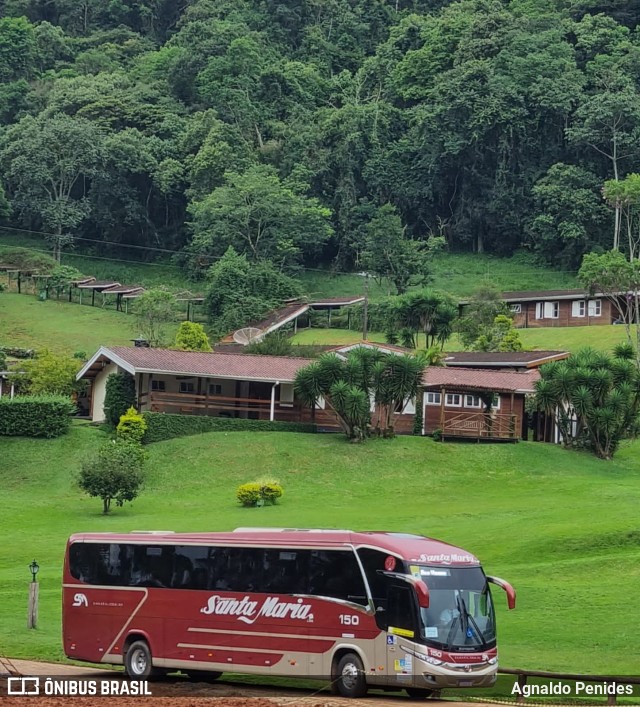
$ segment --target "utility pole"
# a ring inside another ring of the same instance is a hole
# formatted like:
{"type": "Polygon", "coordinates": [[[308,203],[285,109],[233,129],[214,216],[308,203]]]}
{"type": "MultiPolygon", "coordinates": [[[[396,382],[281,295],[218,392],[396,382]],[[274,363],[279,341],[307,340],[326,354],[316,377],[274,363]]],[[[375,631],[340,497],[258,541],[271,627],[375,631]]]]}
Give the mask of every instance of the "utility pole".
{"type": "Polygon", "coordinates": [[[366,341],[368,333],[368,305],[369,283],[369,274],[367,273],[365,274],[364,297],[363,324],[363,340],[366,341]]]}

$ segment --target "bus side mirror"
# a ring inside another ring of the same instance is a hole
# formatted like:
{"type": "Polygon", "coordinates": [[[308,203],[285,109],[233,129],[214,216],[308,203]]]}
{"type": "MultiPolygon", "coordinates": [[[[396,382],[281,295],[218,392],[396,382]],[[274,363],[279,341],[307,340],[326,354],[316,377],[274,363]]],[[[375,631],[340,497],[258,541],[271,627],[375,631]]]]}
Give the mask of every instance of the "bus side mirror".
{"type": "Polygon", "coordinates": [[[427,585],[423,581],[419,580],[415,582],[415,586],[418,600],[418,603],[421,608],[429,608],[430,601],[429,592],[427,585]]]}
{"type": "Polygon", "coordinates": [[[491,576],[487,576],[487,581],[494,584],[498,586],[506,592],[507,598],[508,609],[511,610],[515,608],[516,604],[516,594],[515,590],[511,584],[500,578],[491,576]]]}

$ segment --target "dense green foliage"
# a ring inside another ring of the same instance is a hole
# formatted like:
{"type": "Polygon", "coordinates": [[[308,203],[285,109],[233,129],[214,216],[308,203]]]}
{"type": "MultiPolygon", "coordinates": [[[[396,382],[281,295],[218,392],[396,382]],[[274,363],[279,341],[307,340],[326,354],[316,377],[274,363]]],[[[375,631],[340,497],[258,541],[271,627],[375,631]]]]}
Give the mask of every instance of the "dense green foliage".
{"type": "Polygon", "coordinates": [[[45,350],[38,353],[37,357],[25,360],[20,367],[21,374],[15,376],[15,381],[21,391],[34,395],[51,393],[69,396],[83,384],[76,381],[76,375],[81,367],[82,362],[75,358],[62,354],[58,354],[45,350]]]}
{"type": "Polygon", "coordinates": [[[141,445],[135,442],[119,440],[106,442],[98,451],[95,456],[85,461],[82,465],[78,480],[78,486],[90,496],[100,498],[103,502],[103,513],[109,513],[113,500],[120,507],[133,500],[137,497],[144,481],[143,471],[146,455],[141,445]]]}
{"type": "Polygon", "coordinates": [[[135,405],[136,398],[135,383],[134,378],[129,374],[124,372],[122,373],[114,373],[108,376],[106,383],[106,387],[104,403],[104,410],[107,422],[114,428],[119,424],[121,418],[129,409],[135,405]]]}
{"type": "MultiPolygon", "coordinates": [[[[191,271],[204,272],[230,245],[253,259],[267,257],[281,266],[337,263],[341,269],[359,268],[364,260],[402,291],[411,275],[404,266],[434,238],[443,238],[451,249],[508,254],[525,245],[556,264],[577,268],[583,251],[628,245],[624,203],[614,198],[607,207],[599,195],[603,185],[639,171],[640,77],[637,67],[639,9],[636,3],[503,0],[334,1],[332,5],[246,0],[238,3],[197,0],[188,3],[95,0],[71,1],[7,0],[0,6],[0,164],[13,224],[50,232],[56,254],[69,240],[104,257],[117,247],[131,259],[151,257],[139,247],[181,250],[191,271]],[[390,263],[377,236],[382,226],[386,242],[398,245],[396,262],[390,263]]],[[[0,195],[0,216],[9,208],[0,195]]]]}
{"type": "Polygon", "coordinates": [[[612,357],[588,348],[579,351],[568,359],[547,364],[541,367],[541,379],[536,384],[535,402],[539,409],[552,417],[560,432],[562,442],[565,446],[589,449],[600,458],[611,459],[623,440],[637,437],[640,432],[640,373],[633,360],[634,350],[630,343],[617,346],[612,357]]]}
{"type": "Polygon", "coordinates": [[[71,417],[75,412],[75,407],[68,397],[56,395],[36,395],[32,396],[18,396],[12,399],[6,396],[0,397],[0,435],[7,436],[41,437],[52,438],[65,434],[69,428],[71,417]]]}
{"type": "Polygon", "coordinates": [[[300,285],[291,277],[279,271],[270,261],[264,260],[253,264],[245,254],[238,254],[231,245],[219,260],[211,266],[207,274],[207,290],[205,306],[214,331],[221,336],[229,333],[247,323],[258,321],[274,308],[282,305],[284,300],[295,298],[301,294],[300,285]]]}
{"type": "Polygon", "coordinates": [[[226,432],[233,431],[271,431],[311,433],[315,431],[315,425],[295,422],[273,422],[266,420],[256,420],[187,415],[144,412],[143,417],[146,423],[147,427],[143,441],[148,444],[178,437],[214,431],[226,432]]]}
{"type": "Polygon", "coordinates": [[[394,424],[395,414],[401,411],[409,400],[415,398],[425,364],[422,358],[417,356],[386,354],[375,348],[357,347],[350,351],[346,360],[332,353],[322,354],[317,360],[297,372],[294,385],[296,394],[303,403],[313,409],[321,397],[337,417],[339,423],[348,439],[357,442],[364,440],[374,430],[379,436],[394,437],[394,424]],[[371,402],[376,403],[372,421],[371,402]]]}

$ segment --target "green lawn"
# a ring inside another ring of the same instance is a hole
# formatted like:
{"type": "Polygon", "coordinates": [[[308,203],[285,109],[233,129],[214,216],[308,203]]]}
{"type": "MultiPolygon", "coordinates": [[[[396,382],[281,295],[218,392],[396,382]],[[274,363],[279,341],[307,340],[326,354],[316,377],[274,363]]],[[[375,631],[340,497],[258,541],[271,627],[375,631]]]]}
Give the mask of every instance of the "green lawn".
{"type": "MultiPolygon", "coordinates": [[[[519,329],[518,333],[526,350],[564,350],[573,352],[582,347],[589,346],[603,350],[611,350],[615,344],[626,341],[626,332],[624,326],[612,325],[610,326],[572,327],[519,329]]],[[[300,345],[337,345],[355,343],[362,339],[362,332],[354,330],[310,328],[301,330],[292,338],[292,343],[300,345]]],[[[459,338],[455,335],[448,340],[445,349],[449,351],[462,350],[459,338]]],[[[370,332],[367,337],[369,341],[385,342],[384,334],[379,332],[370,332]]],[[[424,336],[421,343],[424,347],[424,336]]]]}
{"type": "MultiPolygon", "coordinates": [[[[522,252],[508,259],[484,254],[462,253],[444,253],[435,258],[432,267],[432,279],[429,286],[446,291],[457,297],[468,297],[479,284],[489,281],[502,290],[552,289],[577,287],[575,274],[541,266],[530,254],[522,252]]],[[[74,266],[87,275],[92,275],[99,279],[113,278],[124,284],[137,284],[149,287],[162,285],[199,292],[203,290],[203,283],[189,280],[179,266],[167,259],[148,263],[139,261],[141,250],[119,245],[117,256],[111,258],[74,251],[65,251],[62,256],[62,263],[74,266]]],[[[307,270],[300,275],[305,292],[312,298],[360,295],[364,293],[364,277],[354,273],[333,274],[329,271],[307,270]]],[[[41,237],[18,232],[0,231],[0,246],[23,247],[46,252],[50,251],[48,243],[41,237]]],[[[396,291],[385,282],[381,284],[370,278],[369,291],[371,300],[376,301],[396,291]]],[[[79,243],[79,250],[87,250],[91,243],[79,243]]]]}
{"type": "Polygon", "coordinates": [[[72,353],[76,351],[84,351],[90,356],[102,345],[130,345],[130,340],[137,335],[133,316],[111,310],[54,300],[41,302],[34,295],[22,295],[0,292],[0,345],[39,349],[48,348],[56,352],[72,353]]]}
{"type": "MultiPolygon", "coordinates": [[[[572,288],[578,287],[575,274],[558,271],[540,266],[530,255],[523,253],[510,258],[503,258],[481,254],[445,253],[436,258],[432,265],[432,280],[428,286],[451,293],[454,297],[467,297],[482,283],[490,282],[502,290],[530,290],[572,288]]],[[[307,271],[301,277],[304,285],[311,297],[332,297],[364,294],[364,278],[356,274],[332,274],[323,272],[307,271]]],[[[386,282],[381,285],[371,278],[369,282],[369,293],[371,300],[375,301],[395,292],[386,282]]]]}
{"type": "Polygon", "coordinates": [[[402,437],[392,441],[372,440],[361,446],[347,444],[341,436],[285,433],[212,433],[151,445],[147,487],[135,503],[102,517],[100,501],[84,497],[73,483],[80,462],[105,436],[98,429],[78,423],[67,436],[53,441],[3,438],[0,467],[3,501],[0,517],[0,644],[4,653],[13,656],[60,660],[60,572],[66,538],[73,532],[145,529],[187,531],[224,530],[239,526],[380,528],[434,535],[477,553],[488,572],[507,578],[518,588],[518,611],[507,613],[503,594],[497,590],[501,664],[505,666],[592,673],[637,674],[637,657],[633,648],[640,629],[640,615],[634,608],[640,574],[640,557],[637,500],[640,489],[640,443],[622,448],[613,463],[543,444],[492,445],[438,444],[429,439],[402,437]],[[280,478],[286,491],[279,506],[242,510],[233,498],[236,486],[266,473],[280,478]],[[25,611],[29,562],[35,557],[41,566],[41,623],[37,631],[25,630],[25,611]]]}

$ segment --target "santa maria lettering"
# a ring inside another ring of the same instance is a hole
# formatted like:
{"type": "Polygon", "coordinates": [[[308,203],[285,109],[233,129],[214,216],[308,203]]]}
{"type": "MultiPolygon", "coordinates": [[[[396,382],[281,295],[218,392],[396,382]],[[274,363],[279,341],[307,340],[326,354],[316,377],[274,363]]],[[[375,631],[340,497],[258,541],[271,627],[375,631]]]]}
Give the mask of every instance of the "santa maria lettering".
{"type": "Polygon", "coordinates": [[[299,599],[295,602],[287,602],[281,601],[276,597],[267,597],[260,606],[258,601],[252,601],[248,595],[240,599],[214,595],[209,598],[207,605],[200,610],[204,615],[233,616],[244,623],[252,624],[261,617],[282,619],[287,618],[296,619],[302,621],[312,622],[314,618],[311,605],[304,603],[303,599],[299,599]]]}

